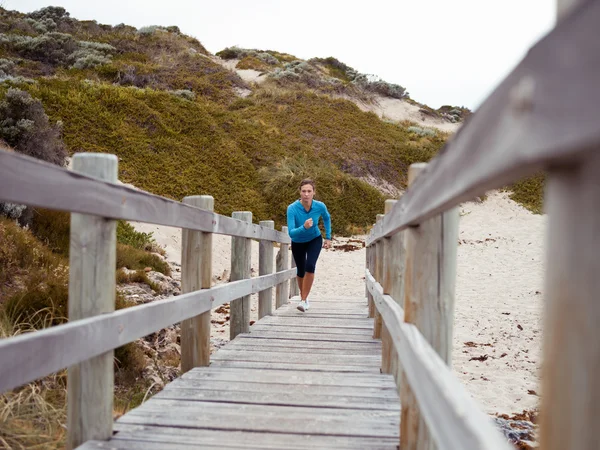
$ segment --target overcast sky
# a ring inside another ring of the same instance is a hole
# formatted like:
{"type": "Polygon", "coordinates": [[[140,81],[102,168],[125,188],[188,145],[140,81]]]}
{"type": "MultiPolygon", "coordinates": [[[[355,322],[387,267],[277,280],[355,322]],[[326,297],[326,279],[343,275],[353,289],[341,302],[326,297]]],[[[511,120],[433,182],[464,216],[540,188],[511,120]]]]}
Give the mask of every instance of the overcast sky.
{"type": "Polygon", "coordinates": [[[184,33],[195,36],[212,54],[229,46],[275,50],[292,54],[302,59],[333,56],[363,73],[372,74],[405,87],[413,99],[436,108],[444,104],[476,108],[525,55],[526,51],[554,26],[556,0],[427,0],[397,1],[281,0],[218,0],[202,1],[107,0],[90,2],[83,0],[0,0],[5,9],[29,12],[51,5],[64,7],[74,18],[114,25],[122,23],[139,27],[150,25],[177,25],[184,33]]]}

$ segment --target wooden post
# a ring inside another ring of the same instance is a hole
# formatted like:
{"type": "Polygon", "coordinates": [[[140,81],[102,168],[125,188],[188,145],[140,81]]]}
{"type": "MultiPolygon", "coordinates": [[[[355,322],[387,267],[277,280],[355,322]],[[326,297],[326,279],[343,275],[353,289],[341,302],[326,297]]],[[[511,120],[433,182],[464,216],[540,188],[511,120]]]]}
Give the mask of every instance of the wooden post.
{"type": "MultiPolygon", "coordinates": [[[[403,260],[404,256],[402,238],[403,230],[393,236],[389,237],[383,239],[383,265],[382,282],[383,293],[389,295],[397,302],[404,301],[401,297],[404,261],[403,260]]],[[[389,332],[383,322],[381,335],[382,341],[382,373],[392,373],[397,376],[398,366],[398,354],[394,347],[389,332]]],[[[389,199],[385,201],[385,214],[389,214],[397,201],[389,199]]]]}
{"type": "MultiPolygon", "coordinates": [[[[376,276],[376,268],[375,264],[376,260],[376,244],[371,244],[367,249],[368,266],[371,274],[375,279],[376,276]]],[[[368,318],[375,318],[375,311],[376,307],[371,294],[367,294],[369,295],[368,312],[368,318]]]]}
{"type": "MultiPolygon", "coordinates": [[[[276,271],[278,272],[289,269],[289,244],[285,244],[281,243],[279,251],[276,258],[276,271]]],[[[276,309],[288,303],[289,299],[289,281],[285,281],[277,285],[276,290],[276,309]]],[[[282,232],[287,234],[288,228],[287,226],[282,227],[282,232]]]]}
{"type": "MultiPolygon", "coordinates": [[[[115,307],[116,279],[116,221],[95,216],[72,213],[70,228],[69,320],[74,321],[114,311],[115,307]]],[[[73,449],[89,440],[107,440],[112,436],[114,381],[113,359],[115,351],[110,351],[68,368],[68,415],[67,424],[68,428],[67,449],[73,449]]],[[[78,153],[73,156],[73,171],[116,183],[118,175],[118,161],[116,155],[88,153],[78,153]]]]}
{"type": "MultiPolygon", "coordinates": [[[[373,298],[367,287],[366,286],[365,290],[368,303],[368,317],[370,318],[374,317],[374,313],[375,307],[374,303],[373,298]]],[[[371,262],[371,254],[375,246],[371,245],[366,248],[366,258],[365,265],[371,274],[373,274],[373,268],[371,262]]]]}
{"type": "MultiPolygon", "coordinates": [[[[447,364],[451,364],[452,339],[459,214],[456,207],[407,230],[405,235],[406,257],[404,284],[405,291],[404,304],[405,321],[414,324],[432,347],[447,364]]],[[[415,398],[407,385],[403,384],[401,391],[402,414],[401,419],[401,449],[431,449],[436,447],[424,421],[420,416],[415,398]]],[[[409,169],[409,186],[427,165],[423,163],[411,165],[409,169]]]]}
{"type": "MultiPolygon", "coordinates": [[[[212,233],[200,232],[187,229],[182,229],[182,238],[181,281],[181,293],[187,293],[211,287],[212,275],[212,233]]],[[[181,322],[181,369],[183,374],[194,367],[209,366],[210,358],[211,310],[207,312],[181,322]]],[[[183,203],[210,211],[214,211],[214,200],[212,196],[204,195],[200,196],[188,196],[183,199],[183,203]]]]}
{"type": "MultiPolygon", "coordinates": [[[[299,296],[300,292],[299,291],[299,287],[296,278],[294,278],[290,280],[290,292],[289,297],[292,298],[298,296],[299,296]]],[[[292,254],[291,258],[291,268],[296,268],[296,263],[294,258],[292,254]]]]}
{"type": "MultiPolygon", "coordinates": [[[[273,274],[273,242],[266,240],[260,240],[259,245],[259,276],[273,274]]],[[[273,292],[272,286],[269,288],[259,292],[258,317],[260,319],[265,316],[272,314],[273,292]]],[[[259,224],[264,227],[274,229],[274,221],[268,220],[259,222],[259,224]]]]}
{"type": "MultiPolygon", "coordinates": [[[[384,244],[383,239],[381,239],[375,243],[375,271],[374,276],[377,282],[380,284],[382,283],[383,265],[383,248],[384,244]]],[[[374,327],[373,338],[377,339],[381,338],[382,318],[376,307],[374,309],[374,327]]],[[[377,223],[383,220],[384,214],[377,214],[377,223]]]]}
{"type": "MultiPolygon", "coordinates": [[[[232,237],[231,254],[231,272],[230,281],[236,281],[250,278],[251,274],[251,239],[243,237],[232,237]]],[[[249,333],[250,309],[250,295],[235,300],[230,303],[230,340],[233,340],[239,333],[249,333]]],[[[231,217],[248,222],[252,222],[252,212],[242,211],[244,212],[233,212],[231,217]]]]}

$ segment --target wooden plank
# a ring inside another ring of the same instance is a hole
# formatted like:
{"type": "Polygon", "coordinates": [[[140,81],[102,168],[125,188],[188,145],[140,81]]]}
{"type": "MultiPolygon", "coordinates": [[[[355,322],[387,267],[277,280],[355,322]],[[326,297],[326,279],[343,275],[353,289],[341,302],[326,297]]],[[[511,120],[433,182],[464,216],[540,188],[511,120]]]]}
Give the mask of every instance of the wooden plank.
{"type": "MultiPolygon", "coordinates": [[[[233,237],[231,241],[231,270],[230,281],[236,281],[244,279],[250,279],[251,275],[251,243],[250,239],[242,237],[233,237]]],[[[249,333],[250,309],[250,295],[246,295],[231,303],[230,308],[230,340],[233,340],[239,333],[249,333]]],[[[248,211],[237,211],[232,213],[232,217],[239,220],[250,223],[252,222],[252,213],[248,211]]]]}
{"type": "Polygon", "coordinates": [[[309,369],[305,370],[299,367],[297,372],[290,373],[286,370],[247,370],[243,369],[211,366],[210,368],[196,368],[182,375],[181,379],[196,380],[217,380],[235,382],[246,382],[276,384],[302,384],[311,385],[334,386],[375,387],[395,388],[395,382],[392,376],[384,375],[374,377],[370,374],[342,374],[330,369],[331,374],[323,373],[311,373],[309,369]]]}
{"type": "MultiPolygon", "coordinates": [[[[0,361],[11,361],[10,365],[0,365],[0,392],[12,389],[72,365],[96,356],[185,319],[200,314],[218,306],[252,292],[254,280],[243,280],[220,285],[212,288],[120,310],[17,336],[0,340],[0,361]]],[[[278,275],[274,274],[259,278],[276,280],[278,275]]]]}
{"type": "Polygon", "coordinates": [[[340,329],[341,333],[335,333],[335,330],[326,330],[329,332],[319,333],[302,332],[302,330],[290,332],[276,330],[273,328],[265,328],[263,329],[253,329],[250,335],[238,335],[238,339],[243,338],[253,339],[268,338],[272,339],[277,338],[283,340],[314,341],[356,342],[373,342],[371,334],[357,333],[350,334],[340,329]]]}
{"type": "Polygon", "coordinates": [[[599,402],[600,398],[600,348],[598,344],[600,337],[598,325],[600,317],[600,261],[598,257],[600,249],[600,151],[583,164],[570,167],[555,167],[548,172],[545,207],[548,217],[548,249],[546,259],[546,286],[544,290],[544,327],[542,380],[540,445],[549,450],[556,450],[560,448],[589,449],[598,448],[599,442],[597,426],[600,418],[599,402]]]}
{"type": "Polygon", "coordinates": [[[252,334],[258,331],[270,331],[274,330],[278,332],[280,331],[290,333],[299,333],[308,335],[321,334],[343,334],[347,335],[370,336],[371,334],[370,329],[366,328],[344,328],[334,327],[326,328],[316,327],[310,327],[302,325],[286,324],[264,324],[258,322],[251,327],[251,332],[252,334]]]}
{"type": "Polygon", "coordinates": [[[600,2],[588,1],[580,4],[546,36],[538,41],[510,74],[506,77],[430,163],[427,169],[411,189],[407,190],[390,215],[369,239],[368,243],[421,222],[489,190],[503,187],[548,167],[564,164],[569,165],[582,161],[585,156],[594,152],[600,145],[600,136],[595,118],[600,117],[600,91],[594,88],[600,78],[600,29],[597,25],[600,21],[600,2]],[[572,80],[573,89],[563,90],[565,80],[572,80]]]}
{"type": "Polygon", "coordinates": [[[259,345],[247,346],[239,346],[231,344],[227,344],[226,348],[228,352],[236,351],[241,352],[262,352],[285,353],[287,354],[292,353],[327,354],[346,355],[374,355],[378,348],[369,347],[363,348],[354,348],[348,349],[338,346],[331,348],[320,346],[314,346],[309,347],[297,345],[295,346],[263,346],[259,345]]]}
{"type": "Polygon", "coordinates": [[[304,318],[306,322],[311,322],[324,319],[343,320],[348,322],[352,322],[356,320],[372,320],[367,317],[367,314],[359,313],[354,314],[350,313],[334,312],[329,312],[326,310],[320,310],[323,311],[313,310],[311,304],[310,314],[303,313],[295,309],[298,313],[291,311],[284,313],[274,314],[272,318],[275,321],[280,320],[277,318],[285,318],[279,321],[287,320],[287,318],[291,318],[292,320],[304,318]]]}
{"type": "Polygon", "coordinates": [[[246,390],[246,391],[239,390],[233,391],[226,388],[220,391],[201,389],[182,388],[163,390],[152,398],[160,399],[193,401],[206,402],[215,402],[225,404],[249,404],[258,405],[320,407],[359,410],[376,410],[395,411],[400,415],[400,406],[399,399],[394,400],[390,397],[370,397],[337,394],[321,394],[315,395],[305,390],[294,390],[292,386],[287,386],[288,390],[279,392],[265,391],[259,392],[246,390]]]}
{"type": "Polygon", "coordinates": [[[307,407],[237,404],[233,407],[219,403],[176,400],[162,400],[154,397],[117,420],[121,423],[151,425],[174,426],[192,428],[291,433],[306,433],[326,435],[341,435],[375,437],[383,436],[398,437],[399,416],[397,411],[372,410],[357,410],[330,408],[307,408],[307,407]]]}
{"type": "MultiPolygon", "coordinates": [[[[161,392],[166,395],[173,390],[183,389],[209,391],[217,395],[222,393],[226,395],[237,392],[267,393],[278,394],[299,394],[303,393],[312,396],[349,396],[361,398],[365,397],[396,405],[399,413],[399,398],[395,386],[377,387],[326,385],[299,383],[291,383],[286,381],[287,376],[279,383],[265,383],[246,381],[224,381],[217,379],[185,379],[179,378],[168,384],[161,392]]],[[[338,376],[345,376],[342,374],[334,374],[338,376]]],[[[355,407],[361,409],[360,404],[355,407]]]]}
{"type": "Polygon", "coordinates": [[[258,323],[261,325],[265,325],[298,326],[310,328],[315,327],[326,328],[331,327],[372,329],[373,319],[366,318],[346,317],[325,317],[327,316],[318,317],[307,315],[303,317],[266,317],[258,323]]]}
{"type": "Polygon", "coordinates": [[[381,346],[380,342],[374,340],[363,342],[340,342],[302,341],[262,338],[260,339],[237,339],[227,344],[227,349],[232,349],[250,347],[260,347],[289,348],[300,347],[310,349],[310,348],[352,350],[367,350],[374,353],[380,350],[381,346]]]}
{"type": "MultiPolygon", "coordinates": [[[[68,313],[70,321],[74,321],[114,311],[116,286],[115,274],[116,258],[116,222],[99,217],[72,213],[70,229],[69,266],[69,290],[68,313]]],[[[112,349],[68,367],[67,448],[71,449],[90,439],[108,439],[112,434],[112,419],[114,380],[113,360],[114,356],[112,349]]],[[[117,182],[118,166],[117,158],[113,155],[86,153],[78,153],[73,156],[73,171],[112,182],[117,182]]],[[[1,361],[12,363],[2,365],[13,370],[12,360],[0,358],[1,361]]],[[[40,361],[32,355],[24,355],[33,359],[33,365],[40,361]]]]}
{"type": "MultiPolygon", "coordinates": [[[[182,229],[182,238],[181,281],[181,293],[193,292],[202,289],[210,289],[212,280],[212,234],[192,230],[182,229]]],[[[185,372],[196,366],[208,366],[210,361],[211,310],[181,322],[181,371],[185,372]]],[[[183,199],[183,203],[208,211],[214,211],[214,200],[212,196],[190,196],[183,199]]]]}
{"type": "Polygon", "coordinates": [[[261,433],[251,432],[212,430],[205,430],[121,424],[116,423],[114,428],[119,431],[114,440],[129,439],[144,440],[160,442],[186,443],[216,447],[232,445],[239,445],[245,448],[276,449],[287,448],[285,449],[303,450],[310,448],[354,449],[358,450],[383,448],[387,450],[391,444],[395,450],[398,443],[392,438],[369,438],[353,436],[320,436],[312,434],[261,433]]]}
{"type": "Polygon", "coordinates": [[[109,218],[143,222],[227,235],[287,243],[291,242],[287,234],[206,211],[136,189],[76,173],[22,154],[0,150],[0,200],[14,203],[93,215],[109,218]]]}
{"type": "Polygon", "coordinates": [[[438,447],[443,450],[462,449],[510,450],[511,447],[487,414],[483,412],[451,370],[414,326],[403,321],[404,313],[401,307],[388,296],[383,296],[381,286],[377,284],[373,277],[367,272],[366,281],[376,303],[384,318],[398,354],[407,379],[418,401],[419,408],[438,447]]]}
{"type": "MultiPolygon", "coordinates": [[[[316,364],[323,364],[344,365],[342,364],[356,365],[379,366],[381,359],[381,355],[375,355],[371,356],[365,355],[340,355],[332,352],[329,354],[321,354],[313,353],[309,354],[297,353],[288,354],[285,358],[285,363],[316,364]]],[[[282,361],[282,355],[269,352],[243,352],[227,350],[225,346],[217,352],[213,354],[213,360],[217,361],[221,360],[240,361],[267,362],[278,362],[282,361]]]]}
{"type": "Polygon", "coordinates": [[[219,360],[211,363],[211,367],[216,367],[254,369],[268,370],[272,369],[281,370],[287,370],[295,372],[302,370],[320,372],[338,372],[342,373],[359,372],[377,374],[381,373],[379,367],[364,365],[347,365],[315,364],[290,363],[284,362],[271,363],[250,361],[239,361],[219,360]]]}
{"type": "MultiPolygon", "coordinates": [[[[290,288],[289,297],[295,301],[299,302],[301,300],[298,298],[296,301],[295,297],[299,297],[300,291],[298,285],[297,278],[293,279],[295,280],[290,281],[290,288]]],[[[291,266],[289,266],[293,269],[296,269],[296,263],[292,253],[291,259],[290,257],[291,262],[291,266]]]]}
{"type": "MultiPolygon", "coordinates": [[[[381,283],[385,294],[389,294],[392,286],[392,276],[401,278],[401,274],[392,271],[396,266],[393,257],[399,256],[392,252],[393,238],[400,238],[399,234],[392,237],[383,239],[381,242],[383,251],[381,273],[381,283]]],[[[384,322],[382,320],[381,327],[382,357],[382,373],[392,373],[392,361],[397,360],[397,355],[395,352],[391,339],[384,322]]],[[[393,206],[398,200],[388,199],[385,202],[385,214],[389,214],[393,206]]]]}
{"type": "MultiPolygon", "coordinates": [[[[273,261],[273,253],[274,255],[273,242],[262,240],[259,243],[259,275],[265,275],[273,273],[274,268],[273,261]]],[[[273,294],[273,288],[269,288],[260,292],[259,291],[258,308],[258,317],[259,319],[272,314],[273,294]]],[[[270,220],[260,221],[260,225],[264,227],[274,229],[274,221],[270,220]]]]}

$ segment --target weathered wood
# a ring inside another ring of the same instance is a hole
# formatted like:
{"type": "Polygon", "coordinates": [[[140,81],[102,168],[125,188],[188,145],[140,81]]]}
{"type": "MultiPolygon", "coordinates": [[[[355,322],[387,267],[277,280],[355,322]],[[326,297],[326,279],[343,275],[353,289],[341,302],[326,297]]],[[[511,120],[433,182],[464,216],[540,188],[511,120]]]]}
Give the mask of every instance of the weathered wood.
{"type": "Polygon", "coordinates": [[[100,216],[113,219],[120,219],[150,223],[207,232],[287,243],[291,242],[287,234],[203,210],[139,190],[90,177],[20,154],[0,150],[0,200],[27,205],[100,216]]]}
{"type": "Polygon", "coordinates": [[[394,450],[396,444],[394,438],[346,436],[319,436],[312,434],[260,433],[243,431],[221,430],[205,430],[137,425],[130,425],[117,423],[114,428],[120,431],[114,438],[114,442],[128,440],[183,444],[207,447],[194,447],[198,448],[235,448],[272,449],[304,450],[308,448],[321,450],[328,449],[362,450],[366,449],[387,450],[394,450]]]}
{"type": "Polygon", "coordinates": [[[333,316],[321,315],[316,317],[282,316],[271,316],[260,321],[260,325],[275,325],[279,324],[284,326],[291,325],[296,325],[310,327],[329,328],[329,327],[352,328],[357,328],[372,329],[373,323],[373,319],[363,318],[354,315],[342,316],[333,316]]]}
{"type": "Polygon", "coordinates": [[[341,374],[336,370],[329,370],[330,375],[325,375],[321,373],[316,374],[298,367],[296,372],[291,373],[286,370],[246,370],[237,368],[215,367],[211,366],[210,368],[197,368],[182,375],[181,379],[212,380],[218,380],[234,382],[242,381],[248,382],[274,384],[283,382],[296,385],[348,386],[365,387],[381,387],[390,388],[396,386],[393,377],[386,375],[374,377],[370,374],[353,373],[349,374],[341,374]]]}
{"type": "Polygon", "coordinates": [[[595,155],[580,165],[553,168],[547,173],[545,207],[548,217],[548,250],[546,260],[545,300],[541,408],[540,444],[544,449],[555,450],[566,448],[588,450],[597,449],[600,443],[597,428],[600,418],[600,350],[599,341],[600,305],[599,301],[600,283],[600,152],[596,151],[595,155]]]}
{"type": "Polygon", "coordinates": [[[484,450],[508,450],[512,448],[501,434],[488,415],[484,413],[466,390],[462,383],[455,377],[447,363],[437,353],[414,325],[404,322],[404,313],[399,305],[389,296],[382,294],[383,289],[368,272],[366,282],[377,306],[382,314],[399,355],[400,362],[413,392],[417,398],[420,410],[438,447],[443,450],[463,449],[484,450]]]}
{"type": "Polygon", "coordinates": [[[251,330],[251,336],[254,338],[273,338],[299,340],[324,341],[351,342],[371,342],[372,340],[371,331],[367,334],[361,334],[357,333],[353,334],[348,333],[346,329],[336,329],[340,332],[332,332],[316,333],[305,332],[301,329],[296,329],[290,332],[285,330],[277,330],[274,328],[264,328],[266,329],[251,330]]]}
{"type": "MultiPolygon", "coordinates": [[[[352,365],[356,365],[377,366],[381,360],[381,355],[354,355],[322,354],[314,353],[310,354],[300,353],[287,354],[285,361],[289,363],[313,364],[352,365]]],[[[281,355],[269,351],[263,352],[247,352],[231,351],[224,348],[222,348],[211,356],[214,361],[224,360],[237,361],[278,362],[282,360],[281,355]]]]}
{"type": "MultiPolygon", "coordinates": [[[[99,217],[79,214],[71,214],[69,261],[70,272],[69,279],[69,320],[74,321],[114,311],[116,286],[115,274],[116,260],[116,222],[99,217]]],[[[113,353],[112,349],[70,367],[68,371],[68,424],[67,447],[71,449],[90,439],[108,439],[112,433],[112,404],[114,384],[113,353]]],[[[116,183],[118,174],[118,162],[116,156],[112,155],[87,153],[78,153],[73,156],[73,171],[116,183]]],[[[0,359],[10,364],[1,364],[13,371],[11,359],[0,359]]],[[[52,351],[61,353],[64,349],[56,347],[52,351]]],[[[25,356],[39,362],[31,353],[25,356]]]]}
{"type": "MultiPolygon", "coordinates": [[[[290,281],[290,288],[289,297],[290,299],[296,297],[300,295],[299,287],[296,279],[290,281]]],[[[290,267],[294,269],[297,267],[296,264],[293,254],[290,259],[291,261],[291,265],[290,267]]]]}
{"type": "MultiPolygon", "coordinates": [[[[276,271],[278,272],[289,269],[289,245],[282,243],[279,251],[276,258],[276,271]]],[[[287,304],[289,299],[289,282],[285,281],[276,287],[276,308],[279,308],[285,304],[287,304]]],[[[288,228],[285,226],[281,228],[283,233],[287,234],[288,228]]]]}
{"type": "Polygon", "coordinates": [[[244,404],[237,404],[233,407],[219,403],[178,400],[164,400],[157,398],[143,404],[120,418],[121,423],[187,427],[196,428],[214,428],[234,430],[249,430],[265,432],[288,432],[330,435],[383,436],[398,437],[398,416],[396,411],[375,410],[355,410],[335,408],[311,408],[291,406],[275,406],[244,404]]]}
{"type": "MultiPolygon", "coordinates": [[[[395,386],[391,380],[383,386],[370,387],[350,385],[346,386],[313,384],[306,384],[302,382],[295,384],[287,380],[288,372],[284,379],[274,383],[255,382],[243,380],[231,381],[215,379],[185,379],[179,378],[168,384],[161,392],[167,397],[181,389],[201,391],[211,391],[217,396],[238,392],[264,393],[268,392],[275,394],[289,393],[294,395],[304,393],[311,396],[328,396],[357,397],[366,398],[386,404],[390,403],[395,405],[399,413],[399,400],[395,386]]],[[[336,379],[340,377],[346,377],[351,374],[332,373],[331,375],[336,379]]],[[[361,405],[357,404],[351,409],[363,409],[361,405]]],[[[327,374],[320,374],[323,378],[327,374]]],[[[255,401],[261,403],[260,399],[255,401]]]]}
{"type": "Polygon", "coordinates": [[[252,326],[251,333],[270,331],[288,333],[298,332],[299,334],[304,333],[312,336],[314,334],[318,335],[323,334],[339,334],[349,336],[370,336],[372,333],[370,328],[355,328],[333,327],[326,329],[319,327],[306,327],[302,324],[263,324],[259,322],[252,326]]]}
{"type": "MultiPolygon", "coordinates": [[[[383,255],[384,250],[383,247],[384,243],[382,241],[375,243],[375,256],[374,271],[376,279],[380,283],[382,282],[383,270],[383,262],[384,264],[383,255]]],[[[377,339],[381,339],[382,325],[382,321],[381,316],[378,312],[376,308],[374,308],[374,319],[373,338],[377,339]]],[[[377,214],[376,219],[378,224],[384,219],[384,214],[377,214]]]]}
{"type": "MultiPolygon", "coordinates": [[[[84,319],[26,334],[0,340],[0,361],[11,361],[10,365],[4,364],[0,365],[0,392],[14,388],[55,372],[66,367],[94,357],[163,328],[205,312],[220,305],[253,292],[253,286],[260,278],[255,278],[220,285],[213,288],[132,307],[84,319]]],[[[260,277],[263,281],[270,279],[272,287],[279,279],[277,274],[260,277]]]]}
{"type": "MultiPolygon", "coordinates": [[[[446,364],[451,365],[453,323],[454,319],[454,296],[455,288],[459,216],[458,209],[454,208],[440,215],[427,220],[417,227],[411,228],[405,231],[406,261],[404,280],[404,322],[413,323],[446,364]]],[[[402,415],[401,447],[409,449],[429,449],[433,447],[429,442],[431,438],[425,423],[418,412],[419,408],[408,386],[403,386],[401,391],[402,415]]],[[[409,186],[426,167],[425,163],[411,165],[409,169],[409,186]]]]}
{"type": "MultiPolygon", "coordinates": [[[[273,273],[273,243],[270,241],[261,240],[259,243],[259,275],[264,275],[273,273]]],[[[273,298],[273,288],[269,288],[259,293],[258,306],[258,317],[259,319],[272,314],[273,298]]],[[[274,221],[269,220],[259,222],[260,225],[267,228],[274,229],[274,221]]]]}
{"type": "MultiPolygon", "coordinates": [[[[247,238],[237,237],[232,237],[231,248],[231,270],[230,281],[235,281],[243,279],[250,279],[251,275],[251,240],[247,238]]],[[[230,303],[230,340],[233,340],[239,333],[249,333],[250,311],[250,295],[246,295],[230,303]]],[[[247,211],[232,212],[232,217],[245,222],[252,222],[252,213],[247,211]]]]}
{"type": "Polygon", "coordinates": [[[600,91],[594,88],[600,78],[600,29],[597,25],[600,21],[600,2],[586,1],[571,9],[566,17],[557,23],[556,27],[534,45],[511,73],[506,77],[430,163],[423,177],[405,193],[373,239],[379,239],[421,222],[489,190],[503,187],[546,168],[563,164],[568,165],[583,161],[586,155],[596,152],[600,144],[595,118],[600,117],[600,91]],[[572,83],[574,89],[564,90],[565,80],[578,80],[572,83]]]}
{"type": "MultiPolygon", "coordinates": [[[[212,268],[212,234],[198,231],[183,229],[182,234],[181,283],[181,293],[187,293],[211,288],[212,268]]],[[[196,366],[208,366],[210,361],[211,310],[181,322],[181,371],[185,372],[196,366]]],[[[214,200],[212,196],[190,196],[183,199],[183,203],[208,211],[214,211],[214,200]]]]}
{"type": "Polygon", "coordinates": [[[284,340],[263,338],[261,339],[237,339],[227,344],[227,348],[232,349],[247,347],[253,348],[268,347],[274,350],[279,348],[283,349],[296,348],[314,349],[351,351],[355,350],[362,351],[367,351],[374,355],[380,348],[380,343],[374,340],[370,342],[319,342],[284,340]]]}
{"type": "Polygon", "coordinates": [[[359,372],[359,373],[380,374],[380,368],[373,366],[342,364],[344,365],[320,364],[314,364],[278,362],[233,361],[225,360],[211,361],[211,367],[216,367],[249,369],[274,370],[272,369],[283,370],[287,370],[291,372],[296,372],[299,370],[318,372],[327,372],[350,373],[359,372]]]}
{"type": "MultiPolygon", "coordinates": [[[[399,256],[392,248],[393,243],[392,239],[397,239],[401,237],[399,233],[391,237],[386,238],[381,241],[383,253],[382,257],[381,278],[381,283],[385,294],[390,294],[392,287],[392,283],[395,278],[403,277],[397,272],[399,264],[404,265],[395,261],[394,258],[399,256]]],[[[397,355],[392,343],[391,338],[383,321],[381,328],[382,356],[382,373],[392,373],[392,364],[397,365],[397,355]]],[[[389,199],[385,201],[385,215],[390,212],[397,200],[389,199]]]]}
{"type": "MultiPolygon", "coordinates": [[[[373,268],[371,266],[371,253],[375,246],[367,246],[365,252],[365,268],[369,271],[373,271],[373,268]]],[[[365,289],[368,305],[368,317],[374,317],[374,306],[372,298],[365,285],[365,289]]]]}
{"type": "Polygon", "coordinates": [[[348,348],[341,344],[330,346],[303,346],[298,344],[285,346],[283,345],[276,346],[250,345],[239,345],[231,343],[226,346],[228,352],[261,352],[282,353],[293,353],[322,354],[329,355],[333,354],[340,355],[365,355],[372,356],[379,350],[368,346],[361,348],[348,348]]]}
{"type": "Polygon", "coordinates": [[[296,386],[284,385],[285,389],[265,389],[261,391],[251,390],[258,385],[246,385],[246,390],[228,390],[228,386],[216,385],[219,389],[201,389],[182,386],[162,391],[153,398],[161,399],[195,401],[206,401],[228,403],[241,403],[245,404],[318,407],[340,408],[360,410],[378,410],[397,411],[399,416],[400,410],[399,401],[390,395],[384,396],[388,391],[379,393],[380,397],[366,396],[354,396],[354,389],[346,389],[347,393],[333,392],[329,389],[329,395],[322,392],[315,393],[303,386],[296,386]]]}

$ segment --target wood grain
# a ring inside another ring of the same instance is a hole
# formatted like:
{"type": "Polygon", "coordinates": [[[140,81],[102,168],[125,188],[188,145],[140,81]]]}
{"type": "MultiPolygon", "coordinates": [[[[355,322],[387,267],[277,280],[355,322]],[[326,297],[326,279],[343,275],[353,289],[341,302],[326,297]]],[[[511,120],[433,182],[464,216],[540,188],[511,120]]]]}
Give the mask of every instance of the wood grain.
{"type": "MultiPolygon", "coordinates": [[[[207,289],[211,288],[212,264],[212,234],[184,229],[182,234],[181,285],[181,293],[187,293],[202,289],[207,289]]],[[[181,371],[185,372],[196,366],[208,366],[210,361],[210,350],[211,312],[207,311],[197,316],[181,321],[181,371]]],[[[183,203],[197,207],[204,210],[212,211],[214,207],[214,200],[212,196],[192,196],[183,198],[183,203]]]]}
{"type": "MultiPolygon", "coordinates": [[[[273,273],[274,266],[273,261],[274,254],[273,247],[273,242],[262,240],[259,243],[259,275],[264,275],[273,273]]],[[[272,314],[273,298],[273,288],[269,288],[260,292],[259,291],[258,308],[258,317],[259,319],[272,314]]],[[[269,220],[259,222],[260,225],[267,228],[274,229],[274,221],[269,220]]]]}
{"type": "Polygon", "coordinates": [[[269,285],[274,286],[279,280],[277,273],[258,278],[238,281],[191,293],[108,313],[26,334],[0,340],[0,361],[11,361],[10,365],[0,365],[0,392],[12,389],[123,345],[136,339],[186,319],[205,312],[220,305],[252,293],[254,284],[260,280],[271,280],[269,285]]]}
{"type": "Polygon", "coordinates": [[[33,206],[92,215],[114,219],[120,219],[143,222],[227,235],[287,243],[291,242],[287,234],[221,215],[206,211],[146,192],[81,174],[20,154],[0,150],[0,200],[33,206]]]}
{"type": "Polygon", "coordinates": [[[598,448],[599,442],[597,426],[600,419],[600,352],[599,341],[600,305],[599,301],[600,283],[600,153],[598,151],[583,164],[573,167],[554,167],[548,173],[545,205],[548,216],[548,249],[546,259],[547,268],[544,293],[544,327],[541,406],[540,445],[549,450],[568,448],[589,450],[598,448]]]}
{"type": "MultiPolygon", "coordinates": [[[[115,272],[116,262],[116,221],[94,216],[71,213],[69,260],[69,321],[75,321],[114,311],[116,286],[115,272]]],[[[68,425],[67,448],[71,449],[90,439],[108,439],[112,433],[112,415],[114,382],[113,359],[113,349],[106,351],[69,367],[67,393],[68,406],[67,421],[68,425]]],[[[113,183],[117,181],[118,167],[117,158],[112,155],[88,153],[78,153],[73,156],[73,170],[78,173],[82,173],[113,183]]],[[[12,361],[8,359],[0,359],[11,363],[2,366],[12,366],[12,361]]]]}
{"type": "MultiPolygon", "coordinates": [[[[243,237],[232,237],[231,244],[231,270],[230,281],[234,281],[251,278],[251,240],[243,237]]],[[[249,333],[250,311],[250,295],[246,295],[230,303],[230,340],[233,340],[239,333],[249,333]]],[[[231,213],[233,218],[246,222],[252,223],[252,213],[248,211],[240,211],[231,213]]]]}

